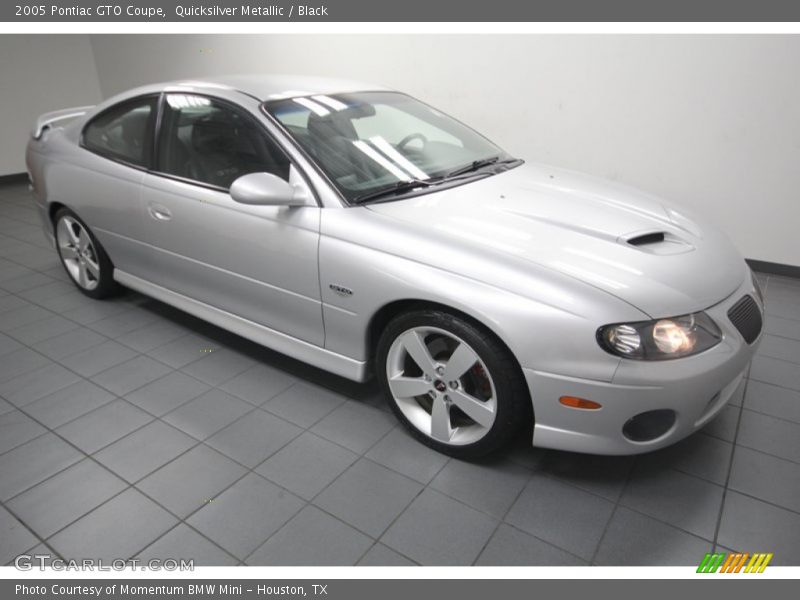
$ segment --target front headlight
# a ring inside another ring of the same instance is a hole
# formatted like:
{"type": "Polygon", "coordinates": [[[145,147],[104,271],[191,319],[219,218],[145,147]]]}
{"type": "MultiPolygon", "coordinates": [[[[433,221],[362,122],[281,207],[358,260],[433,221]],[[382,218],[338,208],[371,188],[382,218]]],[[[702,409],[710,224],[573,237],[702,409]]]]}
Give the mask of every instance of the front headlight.
{"type": "Polygon", "coordinates": [[[626,358],[642,360],[664,360],[684,357],[702,352],[716,345],[722,338],[721,330],[705,312],[699,312],[682,316],[651,321],[608,325],[598,329],[597,339],[603,349],[613,354],[626,358]]]}

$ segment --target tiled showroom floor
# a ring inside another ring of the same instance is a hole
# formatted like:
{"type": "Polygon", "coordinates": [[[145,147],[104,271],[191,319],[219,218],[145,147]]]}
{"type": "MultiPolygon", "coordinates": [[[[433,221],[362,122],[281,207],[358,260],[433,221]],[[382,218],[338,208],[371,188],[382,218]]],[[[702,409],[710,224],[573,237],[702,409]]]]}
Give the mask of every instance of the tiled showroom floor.
{"type": "Polygon", "coordinates": [[[774,564],[800,564],[800,281],[762,276],[768,300],[766,335],[745,386],[721,416],[702,432],[669,449],[640,457],[597,457],[530,449],[522,439],[515,449],[480,465],[450,460],[409,439],[380,401],[375,384],[359,385],[322,373],[131,292],[105,303],[87,299],[72,287],[45,241],[24,184],[0,187],[0,565],[29,550],[70,558],[194,557],[197,564],[455,564],[462,565],[697,564],[710,549],[775,552],[774,564]]]}

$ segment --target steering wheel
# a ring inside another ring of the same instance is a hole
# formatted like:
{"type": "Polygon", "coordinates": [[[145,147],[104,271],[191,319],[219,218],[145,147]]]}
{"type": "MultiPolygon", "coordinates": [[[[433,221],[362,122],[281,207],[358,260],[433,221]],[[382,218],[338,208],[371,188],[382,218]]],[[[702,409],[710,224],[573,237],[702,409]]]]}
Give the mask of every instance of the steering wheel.
{"type": "Polygon", "coordinates": [[[404,137],[397,145],[397,149],[401,150],[412,141],[416,139],[421,140],[423,144],[423,148],[428,142],[428,138],[424,134],[416,132],[417,133],[412,133],[404,137]]]}

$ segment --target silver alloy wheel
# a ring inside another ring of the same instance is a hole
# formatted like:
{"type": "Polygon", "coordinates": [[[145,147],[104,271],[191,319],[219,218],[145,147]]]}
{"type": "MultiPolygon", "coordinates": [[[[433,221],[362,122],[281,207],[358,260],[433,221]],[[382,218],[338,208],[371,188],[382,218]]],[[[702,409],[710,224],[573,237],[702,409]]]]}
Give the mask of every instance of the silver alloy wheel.
{"type": "Polygon", "coordinates": [[[97,287],[100,277],[100,267],[97,253],[88,233],[81,223],[69,216],[64,215],[59,219],[56,229],[56,236],[62,261],[73,280],[82,288],[89,291],[93,290],[97,287]]]}
{"type": "Polygon", "coordinates": [[[452,333],[439,328],[422,326],[407,330],[394,340],[388,352],[386,363],[388,385],[395,402],[409,422],[420,431],[438,442],[450,445],[463,445],[477,442],[489,432],[495,422],[497,409],[497,396],[493,380],[486,366],[475,351],[464,341],[452,333]]]}

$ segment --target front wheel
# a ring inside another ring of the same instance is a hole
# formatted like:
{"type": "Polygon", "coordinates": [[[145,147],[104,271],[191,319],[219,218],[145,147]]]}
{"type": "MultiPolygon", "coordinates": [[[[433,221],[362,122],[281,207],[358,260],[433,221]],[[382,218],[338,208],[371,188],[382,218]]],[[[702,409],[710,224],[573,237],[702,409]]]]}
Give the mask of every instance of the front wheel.
{"type": "Polygon", "coordinates": [[[389,323],[379,340],[376,367],[381,384],[393,411],[417,439],[440,452],[459,458],[474,458],[493,452],[513,440],[522,427],[530,423],[532,418],[529,394],[518,365],[508,350],[489,332],[460,317],[439,310],[422,310],[398,316],[389,323]]]}
{"type": "Polygon", "coordinates": [[[56,243],[60,259],[67,273],[81,292],[94,299],[100,299],[110,296],[119,289],[113,279],[113,265],[102,247],[88,228],[73,211],[63,207],[56,214],[54,219],[56,243]]]}

